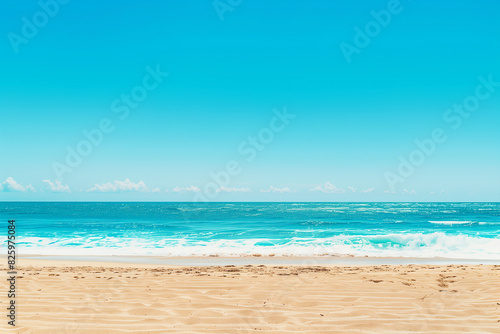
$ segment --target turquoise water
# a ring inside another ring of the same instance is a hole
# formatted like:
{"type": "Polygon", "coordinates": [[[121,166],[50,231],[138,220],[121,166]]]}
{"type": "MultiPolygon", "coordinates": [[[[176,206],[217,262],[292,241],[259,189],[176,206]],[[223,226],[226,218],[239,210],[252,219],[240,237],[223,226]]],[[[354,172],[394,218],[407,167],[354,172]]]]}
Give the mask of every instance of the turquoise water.
{"type": "Polygon", "coordinates": [[[246,255],[307,256],[348,255],[382,257],[440,257],[470,259],[500,259],[500,203],[130,203],[100,203],[0,202],[0,216],[5,222],[4,242],[7,231],[7,219],[16,219],[17,229],[18,253],[49,255],[143,255],[176,256],[242,256],[246,255]]]}

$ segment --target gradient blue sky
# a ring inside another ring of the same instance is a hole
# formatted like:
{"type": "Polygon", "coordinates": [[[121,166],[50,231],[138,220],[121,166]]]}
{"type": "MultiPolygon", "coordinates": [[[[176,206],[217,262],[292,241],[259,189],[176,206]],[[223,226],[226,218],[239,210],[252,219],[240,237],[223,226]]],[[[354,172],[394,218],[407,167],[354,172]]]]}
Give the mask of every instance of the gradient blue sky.
{"type": "Polygon", "coordinates": [[[442,118],[448,109],[474,94],[480,76],[500,82],[500,26],[497,22],[500,4],[495,1],[400,1],[399,11],[348,64],[339,44],[354,44],[355,26],[363,30],[372,19],[371,11],[387,10],[389,1],[243,1],[219,17],[211,1],[68,1],[15,52],[11,42],[12,33],[22,37],[23,17],[30,21],[41,8],[37,1],[4,0],[0,3],[1,21],[0,143],[0,200],[152,200],[189,201],[211,181],[209,173],[224,170],[228,161],[237,161],[242,169],[211,200],[232,201],[500,201],[500,86],[456,129],[442,118]],[[386,180],[386,171],[397,173],[400,156],[407,157],[417,148],[414,140],[429,138],[434,128],[442,128],[447,137],[413,174],[391,189],[386,180]],[[115,127],[76,168],[64,175],[58,187],[53,162],[65,163],[67,146],[74,148],[85,138],[81,131],[94,129],[107,117],[115,127]],[[110,105],[139,84],[147,74],[146,66],[170,73],[123,121],[110,105]],[[296,116],[250,163],[237,147],[270,125],[274,112],[284,108],[296,116]]]}

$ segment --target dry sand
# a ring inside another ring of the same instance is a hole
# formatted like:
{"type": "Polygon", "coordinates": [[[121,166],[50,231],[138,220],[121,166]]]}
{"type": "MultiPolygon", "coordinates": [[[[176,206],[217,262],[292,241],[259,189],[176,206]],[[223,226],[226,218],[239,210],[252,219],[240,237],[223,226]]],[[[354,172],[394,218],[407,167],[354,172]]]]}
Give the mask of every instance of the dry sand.
{"type": "MultiPolygon", "coordinates": [[[[434,265],[320,266],[258,266],[171,267],[152,265],[139,265],[31,260],[24,260],[18,269],[17,296],[17,322],[16,333],[157,333],[348,333],[500,333],[500,265],[434,265]]],[[[3,278],[0,285],[2,306],[7,306],[7,282],[3,278]]],[[[1,333],[9,330],[5,314],[0,325],[1,333]]]]}

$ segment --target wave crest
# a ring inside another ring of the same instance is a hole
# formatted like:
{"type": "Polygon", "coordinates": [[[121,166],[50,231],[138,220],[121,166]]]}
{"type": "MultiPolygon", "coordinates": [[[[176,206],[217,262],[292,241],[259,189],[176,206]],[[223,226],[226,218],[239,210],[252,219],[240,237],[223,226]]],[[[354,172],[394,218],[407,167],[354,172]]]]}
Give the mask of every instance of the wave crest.
{"type": "Polygon", "coordinates": [[[136,238],[99,237],[85,238],[70,238],[66,239],[26,237],[20,241],[25,254],[52,255],[66,254],[71,255],[112,255],[157,256],[251,256],[255,255],[270,256],[321,256],[344,255],[379,257],[431,258],[435,257],[469,259],[500,259],[500,239],[470,236],[461,234],[455,235],[446,234],[442,232],[432,233],[400,233],[380,235],[339,235],[327,238],[262,239],[224,239],[205,241],[184,238],[180,239],[166,239],[156,240],[136,238]]]}

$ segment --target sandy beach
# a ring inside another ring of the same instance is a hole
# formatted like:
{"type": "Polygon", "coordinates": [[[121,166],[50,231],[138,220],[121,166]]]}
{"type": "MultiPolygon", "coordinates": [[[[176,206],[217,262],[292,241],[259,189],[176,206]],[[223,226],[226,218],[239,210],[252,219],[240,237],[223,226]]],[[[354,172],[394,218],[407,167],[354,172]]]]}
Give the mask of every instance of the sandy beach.
{"type": "MultiPolygon", "coordinates": [[[[321,266],[259,265],[188,267],[95,262],[39,260],[22,259],[18,268],[16,304],[17,308],[16,333],[281,333],[299,332],[306,333],[459,333],[500,333],[500,265],[411,265],[321,266]]],[[[4,319],[1,324],[2,331],[11,330],[4,319]]],[[[8,291],[7,282],[2,279],[1,290],[8,291]]],[[[2,293],[2,306],[7,304],[6,294],[2,293]]]]}

